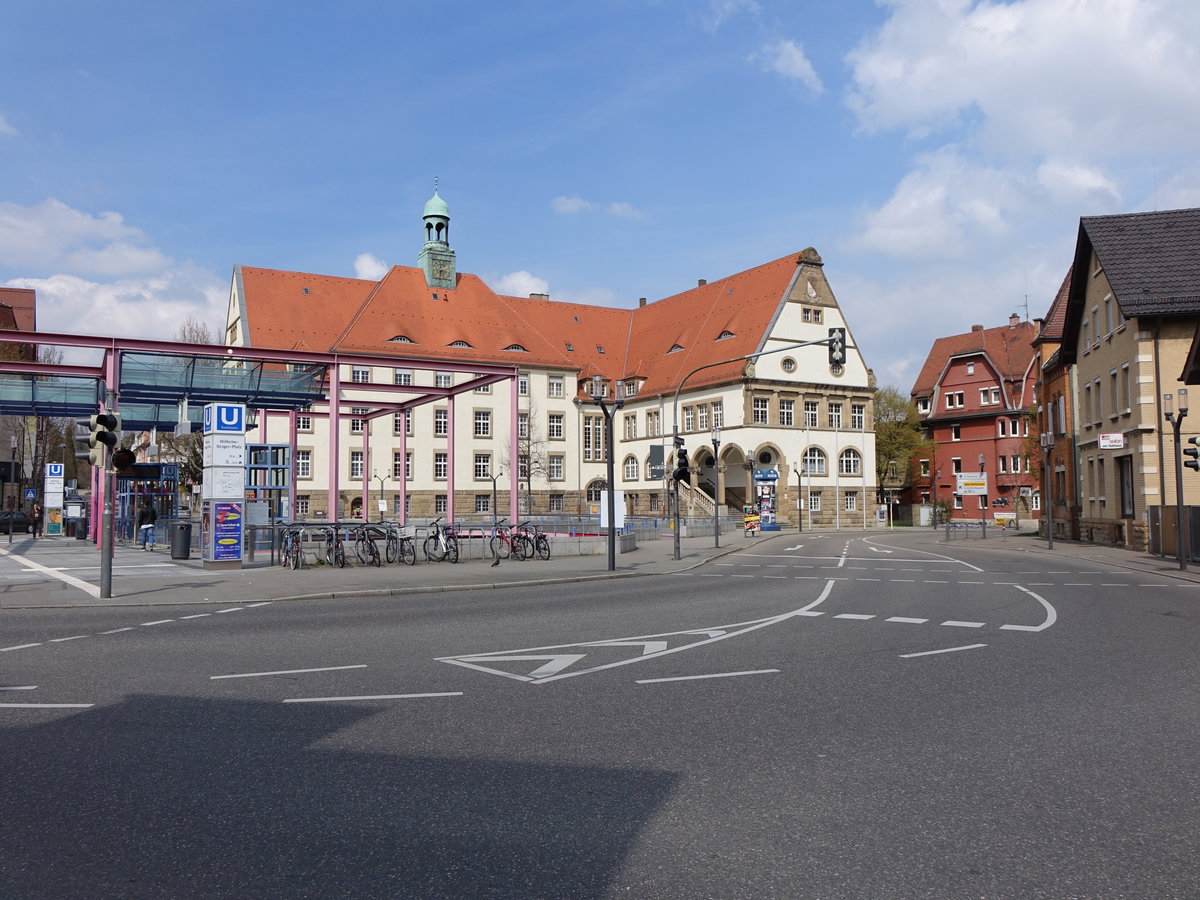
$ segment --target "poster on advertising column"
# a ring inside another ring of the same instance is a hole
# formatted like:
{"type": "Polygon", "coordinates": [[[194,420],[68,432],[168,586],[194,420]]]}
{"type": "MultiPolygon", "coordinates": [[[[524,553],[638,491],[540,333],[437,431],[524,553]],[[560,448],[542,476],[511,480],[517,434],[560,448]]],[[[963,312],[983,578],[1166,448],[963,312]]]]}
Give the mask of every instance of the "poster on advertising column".
{"type": "Polygon", "coordinates": [[[242,504],[235,502],[218,502],[213,505],[213,559],[217,561],[233,561],[242,559],[242,527],[243,523],[242,504]]]}

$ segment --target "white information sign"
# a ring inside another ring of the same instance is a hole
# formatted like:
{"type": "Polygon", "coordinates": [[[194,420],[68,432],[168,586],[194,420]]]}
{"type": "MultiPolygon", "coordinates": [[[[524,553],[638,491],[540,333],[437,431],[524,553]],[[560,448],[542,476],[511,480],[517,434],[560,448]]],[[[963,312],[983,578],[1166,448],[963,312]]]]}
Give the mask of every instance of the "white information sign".
{"type": "Polygon", "coordinates": [[[1098,436],[1098,446],[1100,450],[1109,449],[1124,449],[1126,445],[1124,433],[1103,433],[1098,436]]]}
{"type": "Polygon", "coordinates": [[[203,437],[202,455],[204,467],[244,467],[246,463],[246,443],[244,435],[214,434],[208,434],[203,437]]]}
{"type": "Polygon", "coordinates": [[[956,493],[966,496],[975,495],[988,495],[988,485],[986,473],[979,473],[960,473],[956,474],[957,484],[956,493]]]}
{"type": "Polygon", "coordinates": [[[243,497],[245,492],[245,469],[240,467],[206,467],[204,471],[204,478],[202,486],[202,499],[233,499],[243,497]]]}
{"type": "MultiPolygon", "coordinates": [[[[619,529],[624,526],[626,512],[624,491],[616,491],[613,498],[615,525],[619,529]]],[[[608,529],[608,492],[602,490],[600,508],[600,528],[608,529]]]]}

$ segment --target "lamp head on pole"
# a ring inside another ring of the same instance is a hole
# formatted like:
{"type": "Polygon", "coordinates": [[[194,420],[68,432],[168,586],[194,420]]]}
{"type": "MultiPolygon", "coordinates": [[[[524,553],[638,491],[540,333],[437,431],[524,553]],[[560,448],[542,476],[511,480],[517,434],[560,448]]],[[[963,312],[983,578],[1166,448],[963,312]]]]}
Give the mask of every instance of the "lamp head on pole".
{"type": "Polygon", "coordinates": [[[985,456],[982,452],[978,456],[979,471],[982,472],[985,470],[985,456]]]}
{"type": "Polygon", "coordinates": [[[600,400],[603,396],[603,380],[601,375],[597,374],[592,377],[592,396],[594,400],[600,400]]]}
{"type": "Polygon", "coordinates": [[[1166,417],[1171,417],[1174,413],[1174,399],[1173,394],[1169,393],[1163,394],[1163,405],[1166,417]]]}
{"type": "Polygon", "coordinates": [[[1179,412],[1181,416],[1186,415],[1188,411],[1188,392],[1186,388],[1180,388],[1178,391],[1178,402],[1179,412]]]}

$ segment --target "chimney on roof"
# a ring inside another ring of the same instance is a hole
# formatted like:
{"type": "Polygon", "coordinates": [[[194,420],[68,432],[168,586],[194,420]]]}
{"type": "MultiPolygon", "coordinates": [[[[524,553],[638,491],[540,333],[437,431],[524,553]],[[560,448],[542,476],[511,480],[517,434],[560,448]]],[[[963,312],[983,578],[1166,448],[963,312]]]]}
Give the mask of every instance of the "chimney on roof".
{"type": "Polygon", "coordinates": [[[543,300],[548,301],[550,298],[548,293],[530,293],[528,298],[535,300],[543,300]]]}
{"type": "Polygon", "coordinates": [[[976,324],[971,327],[972,333],[979,332],[983,332],[984,328],[981,324],[976,324]]]}
{"type": "Polygon", "coordinates": [[[1011,328],[1016,328],[1020,321],[1019,314],[1014,313],[1010,315],[1009,326],[1011,328]]]}
{"type": "Polygon", "coordinates": [[[639,308],[644,307],[647,303],[647,297],[641,297],[638,301],[639,308]]]}
{"type": "Polygon", "coordinates": [[[708,283],[706,279],[698,279],[698,283],[697,286],[700,287],[704,286],[708,283]]]}
{"type": "Polygon", "coordinates": [[[1045,321],[1043,318],[1035,318],[1033,321],[1035,326],[1036,332],[1040,335],[1044,329],[1045,321]]]}

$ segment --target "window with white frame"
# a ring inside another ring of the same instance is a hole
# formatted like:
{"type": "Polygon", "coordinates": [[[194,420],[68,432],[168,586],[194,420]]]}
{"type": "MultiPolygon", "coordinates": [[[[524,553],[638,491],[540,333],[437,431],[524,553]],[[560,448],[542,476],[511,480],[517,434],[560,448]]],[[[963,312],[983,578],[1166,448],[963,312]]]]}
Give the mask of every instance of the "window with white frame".
{"type": "Polygon", "coordinates": [[[517,379],[518,389],[518,394],[521,396],[527,396],[529,393],[529,378],[527,374],[520,374],[517,379]]]}
{"type": "Polygon", "coordinates": [[[1022,457],[1019,455],[1011,455],[1011,471],[1014,473],[1021,473],[1022,469],[1022,457]]]}
{"type": "Polygon", "coordinates": [[[927,459],[921,459],[919,462],[919,472],[921,477],[929,477],[930,473],[930,461],[927,459]]]}
{"type": "Polygon", "coordinates": [[[975,362],[966,362],[966,374],[969,376],[974,374],[975,368],[975,362]]]}
{"type": "Polygon", "coordinates": [[[961,408],[965,405],[964,392],[960,391],[956,392],[951,391],[945,393],[945,401],[947,409],[957,408],[961,408]]]}
{"type": "Polygon", "coordinates": [[[637,438],[637,418],[636,414],[627,414],[623,416],[623,431],[625,440],[632,440],[637,438]]]}
{"type": "Polygon", "coordinates": [[[1007,457],[1000,453],[997,458],[998,460],[998,472],[1005,475],[1008,471],[1008,466],[1007,457]]]}
{"type": "Polygon", "coordinates": [[[296,477],[299,479],[308,479],[312,477],[312,450],[308,449],[298,449],[295,454],[296,464],[296,477]]]}
{"type": "Polygon", "coordinates": [[[952,465],[951,470],[954,475],[962,472],[962,459],[957,457],[950,460],[952,465]]]}
{"type": "Polygon", "coordinates": [[[924,415],[929,413],[931,404],[929,398],[919,398],[916,403],[918,411],[920,414],[924,415]]]}
{"type": "Polygon", "coordinates": [[[473,433],[474,437],[479,438],[490,437],[492,432],[491,423],[491,412],[487,410],[474,410],[473,427],[473,433]]]}
{"type": "MultiPolygon", "coordinates": [[[[365,420],[362,418],[351,418],[350,423],[350,433],[355,434],[362,434],[365,428],[365,420]]],[[[369,407],[351,407],[350,411],[352,416],[365,416],[369,411],[369,407]]]]}
{"type": "Polygon", "coordinates": [[[810,491],[808,494],[808,505],[807,507],[810,512],[821,512],[821,498],[822,496],[820,491],[810,491]]]}
{"type": "Polygon", "coordinates": [[[857,499],[858,495],[858,491],[846,491],[844,494],[844,507],[845,511],[855,511],[858,507],[857,499]]]}
{"type": "Polygon", "coordinates": [[[565,396],[564,380],[564,376],[560,375],[550,375],[547,380],[547,396],[551,398],[561,398],[565,396]]]}
{"type": "Polygon", "coordinates": [[[804,401],[804,428],[817,428],[819,423],[819,405],[817,401],[804,401]]]}
{"type": "Polygon", "coordinates": [[[363,452],[360,450],[351,450],[349,458],[349,477],[352,479],[361,479],[363,476],[363,452]]]}
{"type": "Polygon", "coordinates": [[[474,497],[474,509],[475,513],[491,513],[491,494],[476,494],[474,497]]]}
{"type": "Polygon", "coordinates": [[[861,474],[861,456],[857,450],[853,448],[847,448],[841,452],[839,459],[839,472],[843,475],[857,475],[861,474]]]}
{"type": "Polygon", "coordinates": [[[412,385],[413,381],[413,375],[412,370],[404,369],[394,369],[394,385],[412,385]]]}
{"type": "Polygon", "coordinates": [[[695,412],[693,406],[685,406],[683,410],[683,431],[688,433],[695,431],[695,412]]]}
{"type": "Polygon", "coordinates": [[[703,432],[709,430],[709,408],[708,404],[701,404],[697,406],[697,424],[698,430],[703,432]]]}
{"type": "Polygon", "coordinates": [[[582,424],[583,434],[583,459],[590,461],[600,461],[606,459],[604,423],[603,417],[599,415],[584,415],[582,424]]]}
{"type": "Polygon", "coordinates": [[[959,510],[963,509],[963,496],[957,493],[953,495],[953,508],[959,510]]]}
{"type": "Polygon", "coordinates": [[[529,456],[526,454],[521,454],[518,459],[518,478],[522,480],[527,480],[530,476],[529,456]]]}
{"type": "Polygon", "coordinates": [[[715,401],[711,404],[712,420],[713,427],[724,427],[723,405],[723,401],[715,401]]]}
{"type": "Polygon", "coordinates": [[[438,514],[446,514],[448,510],[447,494],[436,494],[434,500],[434,511],[438,514]]]}
{"type": "Polygon", "coordinates": [[[310,495],[305,494],[296,496],[295,513],[298,518],[302,518],[308,516],[311,511],[310,495]]]}
{"type": "Polygon", "coordinates": [[[560,413],[549,413],[547,421],[547,431],[548,439],[553,440],[560,440],[564,439],[564,414],[560,413]]]}
{"type": "Polygon", "coordinates": [[[563,512],[565,508],[564,495],[560,493],[553,493],[549,495],[549,512],[563,512]]]}
{"type": "MultiPolygon", "coordinates": [[[[474,393],[485,394],[490,394],[492,391],[492,386],[491,383],[480,385],[474,389],[474,393]]],[[[476,373],[475,378],[483,377],[482,373],[476,373]]]]}
{"type": "Polygon", "coordinates": [[[298,432],[311,432],[313,428],[312,417],[307,415],[299,415],[296,419],[296,428],[298,432]]]}
{"type": "Polygon", "coordinates": [[[957,424],[951,424],[951,441],[961,441],[961,426],[957,424]]]}
{"type": "Polygon", "coordinates": [[[444,436],[448,435],[448,409],[434,409],[434,436],[444,436]]]}
{"type": "Polygon", "coordinates": [[[624,395],[626,398],[633,397],[637,394],[638,388],[638,381],[635,379],[627,379],[624,383],[624,395]]]}
{"type": "Polygon", "coordinates": [[[530,434],[530,420],[529,413],[521,411],[518,415],[518,437],[521,439],[528,439],[530,434]]]}
{"type": "Polygon", "coordinates": [[[547,476],[549,480],[559,481],[564,479],[565,475],[565,456],[561,454],[549,454],[547,460],[547,476]]]}
{"type": "Polygon", "coordinates": [[[394,479],[406,478],[407,474],[404,458],[399,451],[393,451],[392,456],[391,477],[394,479]]]}
{"type": "Polygon", "coordinates": [[[453,386],[453,374],[449,372],[435,372],[435,387],[442,388],[448,388],[453,386]]]}
{"type": "Polygon", "coordinates": [[[473,470],[475,480],[478,480],[491,477],[491,453],[474,453],[473,470]]]}
{"type": "Polygon", "coordinates": [[[795,425],[794,414],[795,401],[790,399],[781,399],[779,402],[779,425],[789,427],[795,425]]]}
{"type": "Polygon", "coordinates": [[[448,476],[448,453],[443,451],[439,451],[434,453],[434,478],[438,480],[445,480],[448,476]]]}
{"type": "Polygon", "coordinates": [[[625,458],[623,466],[623,475],[625,481],[634,481],[638,480],[640,468],[637,459],[631,455],[625,458]]]}
{"type": "Polygon", "coordinates": [[[1035,490],[1032,494],[1031,501],[1031,507],[1033,511],[1038,511],[1041,509],[1040,496],[1040,491],[1035,490]]]}
{"type": "Polygon", "coordinates": [[[369,383],[371,380],[371,369],[368,367],[363,367],[353,366],[351,373],[351,379],[353,383],[369,383]]]}
{"type": "Polygon", "coordinates": [[[997,428],[998,436],[1003,437],[1007,435],[1007,419],[1002,417],[997,419],[997,428]]]}
{"type": "Polygon", "coordinates": [[[828,428],[840,429],[842,426],[842,403],[830,403],[827,410],[828,416],[828,428]]]}
{"type": "Polygon", "coordinates": [[[765,397],[754,397],[752,404],[752,424],[769,424],[769,398],[765,397]]]}
{"type": "Polygon", "coordinates": [[[406,421],[406,415],[407,411],[393,413],[392,420],[392,435],[398,435],[405,433],[406,421]]]}
{"type": "Polygon", "coordinates": [[[655,437],[660,435],[660,428],[661,416],[660,411],[656,410],[647,411],[645,415],[646,433],[648,437],[655,437]]]}
{"type": "Polygon", "coordinates": [[[806,451],[803,457],[803,473],[811,475],[824,475],[826,471],[826,455],[822,449],[814,447],[810,447],[806,451]]]}
{"type": "Polygon", "coordinates": [[[855,430],[863,430],[865,427],[865,404],[856,404],[851,404],[851,428],[855,430]]]}

